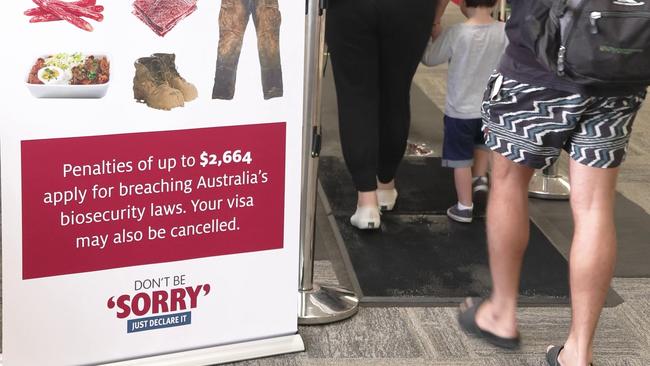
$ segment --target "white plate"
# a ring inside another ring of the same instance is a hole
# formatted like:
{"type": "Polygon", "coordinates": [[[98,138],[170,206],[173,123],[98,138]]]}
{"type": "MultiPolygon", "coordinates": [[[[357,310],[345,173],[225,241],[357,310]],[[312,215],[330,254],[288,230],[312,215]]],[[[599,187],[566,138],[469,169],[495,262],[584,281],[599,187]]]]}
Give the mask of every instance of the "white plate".
{"type": "MultiPolygon", "coordinates": [[[[55,85],[31,84],[27,82],[33,64],[31,64],[25,79],[25,84],[32,95],[37,98],[103,98],[107,93],[112,76],[111,72],[108,82],[104,84],[84,85],[55,85]]],[[[110,65],[110,60],[106,55],[94,54],[95,58],[106,57],[110,65]]],[[[45,58],[50,55],[44,55],[39,58],[45,58]]],[[[112,68],[109,70],[112,72],[112,68]]]]}

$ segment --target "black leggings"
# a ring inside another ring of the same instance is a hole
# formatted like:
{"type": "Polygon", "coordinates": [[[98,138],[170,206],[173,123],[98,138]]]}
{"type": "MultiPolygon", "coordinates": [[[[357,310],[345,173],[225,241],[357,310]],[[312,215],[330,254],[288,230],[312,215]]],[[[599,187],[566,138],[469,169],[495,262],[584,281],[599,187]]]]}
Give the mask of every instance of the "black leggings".
{"type": "Polygon", "coordinates": [[[377,188],[376,178],[384,184],[391,181],[404,154],[410,125],[410,88],[412,80],[432,30],[436,0],[330,0],[327,14],[326,37],[332,62],[338,101],[340,135],[343,155],[357,190],[363,192],[372,191],[377,188]]]}

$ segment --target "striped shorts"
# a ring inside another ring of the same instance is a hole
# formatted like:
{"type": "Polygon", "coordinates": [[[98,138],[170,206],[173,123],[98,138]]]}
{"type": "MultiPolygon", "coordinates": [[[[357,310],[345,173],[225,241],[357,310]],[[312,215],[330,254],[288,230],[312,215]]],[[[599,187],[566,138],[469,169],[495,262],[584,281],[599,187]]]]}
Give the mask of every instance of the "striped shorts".
{"type": "Polygon", "coordinates": [[[565,149],[572,159],[584,165],[602,168],[613,168],[620,165],[625,157],[634,119],[645,97],[645,91],[631,95],[612,97],[595,97],[569,93],[523,83],[507,78],[498,73],[491,76],[482,105],[482,113],[487,147],[513,161],[535,169],[545,168],[553,164],[560,155],[561,149],[565,149]]]}

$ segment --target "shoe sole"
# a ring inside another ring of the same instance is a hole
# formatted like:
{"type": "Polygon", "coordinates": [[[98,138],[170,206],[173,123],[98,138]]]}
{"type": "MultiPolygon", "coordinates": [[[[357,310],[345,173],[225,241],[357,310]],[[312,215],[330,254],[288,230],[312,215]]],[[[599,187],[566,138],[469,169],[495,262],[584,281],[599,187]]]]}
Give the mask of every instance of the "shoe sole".
{"type": "Polygon", "coordinates": [[[455,221],[463,223],[471,223],[473,219],[472,218],[468,218],[455,215],[448,212],[447,215],[449,218],[455,221]]]}
{"type": "Polygon", "coordinates": [[[479,187],[474,187],[472,190],[473,193],[475,194],[479,192],[488,192],[488,188],[485,186],[477,186],[479,187]]]}
{"type": "Polygon", "coordinates": [[[357,225],[353,223],[351,223],[353,226],[361,230],[368,230],[379,229],[380,225],[378,223],[372,222],[367,222],[365,226],[359,225],[357,225]]]}
{"type": "Polygon", "coordinates": [[[394,203],[392,204],[380,204],[379,208],[380,208],[381,211],[392,211],[394,208],[395,204],[394,203]]]}

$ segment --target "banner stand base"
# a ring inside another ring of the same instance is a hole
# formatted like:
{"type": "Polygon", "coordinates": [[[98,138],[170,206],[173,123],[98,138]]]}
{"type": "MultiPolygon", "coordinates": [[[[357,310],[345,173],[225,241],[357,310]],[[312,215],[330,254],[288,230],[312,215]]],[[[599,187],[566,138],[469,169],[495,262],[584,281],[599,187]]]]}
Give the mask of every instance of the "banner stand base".
{"type": "Polygon", "coordinates": [[[299,334],[293,335],[239,343],[228,345],[206,348],[195,350],[137,359],[107,364],[104,366],[205,366],[266,357],[277,355],[304,351],[305,347],[302,339],[299,334]]]}

